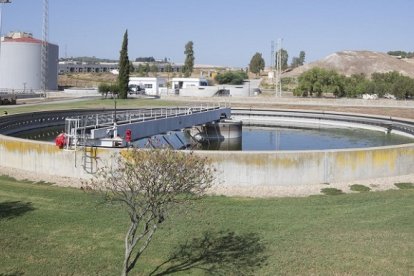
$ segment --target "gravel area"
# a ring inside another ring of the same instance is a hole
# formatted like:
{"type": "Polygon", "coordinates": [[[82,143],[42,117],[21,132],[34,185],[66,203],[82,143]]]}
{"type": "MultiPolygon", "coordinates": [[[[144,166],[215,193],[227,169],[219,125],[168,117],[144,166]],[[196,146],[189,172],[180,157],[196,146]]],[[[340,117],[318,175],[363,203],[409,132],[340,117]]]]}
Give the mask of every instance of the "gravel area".
{"type": "Polygon", "coordinates": [[[4,167],[0,166],[0,175],[7,175],[14,178],[18,180],[29,180],[35,182],[42,182],[40,181],[51,183],[58,186],[79,188],[82,187],[84,180],[76,178],[58,176],[54,175],[44,174],[21,170],[13,168],[4,167]]]}
{"type": "MultiPolygon", "coordinates": [[[[355,181],[347,182],[341,182],[325,184],[302,185],[294,186],[253,186],[249,187],[236,185],[232,186],[224,186],[216,185],[210,190],[210,194],[217,195],[252,197],[302,197],[320,194],[321,189],[329,187],[339,189],[347,193],[352,193],[349,185],[358,184],[364,185],[371,188],[372,191],[380,191],[392,189],[397,189],[393,183],[406,182],[414,183],[414,174],[400,176],[379,178],[355,181]]],[[[45,174],[41,174],[4,167],[0,167],[0,175],[7,175],[15,178],[19,180],[30,180],[36,182],[42,181],[52,183],[57,186],[81,188],[84,184],[85,180],[75,178],[56,176],[45,174]]]]}
{"type": "Polygon", "coordinates": [[[354,181],[346,182],[341,182],[325,184],[302,185],[285,187],[286,186],[261,186],[243,187],[239,186],[225,187],[221,187],[217,186],[212,189],[212,194],[231,196],[260,197],[302,197],[321,194],[321,189],[326,188],[336,188],[341,190],[346,193],[355,193],[349,189],[351,185],[358,184],[371,188],[371,191],[381,191],[393,189],[399,189],[393,184],[403,182],[414,183],[414,174],[406,175],[391,177],[387,177],[354,181]]]}

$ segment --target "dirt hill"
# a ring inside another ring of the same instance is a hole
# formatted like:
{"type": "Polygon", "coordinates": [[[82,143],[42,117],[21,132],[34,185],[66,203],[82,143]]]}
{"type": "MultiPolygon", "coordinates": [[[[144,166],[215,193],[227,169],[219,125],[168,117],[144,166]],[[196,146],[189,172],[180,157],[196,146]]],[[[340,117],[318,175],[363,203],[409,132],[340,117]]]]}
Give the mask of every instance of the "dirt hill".
{"type": "Polygon", "coordinates": [[[327,69],[332,69],[341,74],[349,76],[353,74],[358,74],[362,73],[368,76],[375,72],[383,73],[391,71],[397,71],[404,75],[414,78],[414,59],[399,59],[385,53],[366,51],[342,51],[330,55],[320,60],[304,65],[284,74],[283,76],[290,77],[295,77],[306,71],[315,67],[319,67],[327,69]]]}

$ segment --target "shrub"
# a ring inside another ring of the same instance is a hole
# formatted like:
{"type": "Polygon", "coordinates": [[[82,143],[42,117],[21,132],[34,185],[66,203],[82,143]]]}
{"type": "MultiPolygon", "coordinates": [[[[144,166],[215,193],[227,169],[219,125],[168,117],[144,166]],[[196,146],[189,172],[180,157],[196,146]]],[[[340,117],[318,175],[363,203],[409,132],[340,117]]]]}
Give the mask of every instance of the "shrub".
{"type": "Polygon", "coordinates": [[[337,97],[341,97],[345,95],[344,84],[344,76],[343,76],[332,70],[328,70],[321,68],[316,67],[301,74],[298,79],[298,85],[294,92],[294,95],[299,96],[314,96],[321,97],[325,93],[331,93],[337,97]]]}
{"type": "Polygon", "coordinates": [[[220,84],[227,84],[238,85],[243,84],[243,81],[248,78],[247,74],[243,71],[228,71],[226,72],[217,74],[217,75],[215,78],[216,81],[220,84]]]}
{"type": "Polygon", "coordinates": [[[102,94],[106,98],[108,94],[108,93],[117,94],[119,93],[120,89],[119,85],[117,83],[113,84],[112,84],[103,83],[98,86],[98,92],[102,94]]]}
{"type": "Polygon", "coordinates": [[[351,185],[350,188],[351,191],[363,192],[367,192],[371,190],[372,189],[368,187],[360,184],[353,184],[355,185],[351,185]]]}
{"type": "Polygon", "coordinates": [[[395,183],[394,185],[400,189],[414,189],[414,184],[412,183],[408,183],[403,182],[399,183],[395,183]]]}
{"type": "Polygon", "coordinates": [[[323,188],[322,190],[321,188],[321,193],[325,194],[326,195],[339,195],[343,194],[343,191],[339,189],[333,188],[323,188]]]}

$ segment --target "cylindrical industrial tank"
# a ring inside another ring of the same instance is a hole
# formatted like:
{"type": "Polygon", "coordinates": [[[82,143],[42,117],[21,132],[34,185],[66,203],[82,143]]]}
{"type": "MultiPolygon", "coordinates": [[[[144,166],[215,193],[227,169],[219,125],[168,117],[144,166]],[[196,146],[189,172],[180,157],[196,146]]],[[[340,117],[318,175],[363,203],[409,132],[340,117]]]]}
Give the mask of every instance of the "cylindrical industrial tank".
{"type": "MultiPolygon", "coordinates": [[[[0,90],[11,90],[20,91],[24,90],[27,92],[34,91],[42,89],[41,72],[41,51],[42,41],[31,37],[11,38],[4,37],[1,42],[0,55],[0,90]]],[[[50,43],[48,45],[48,55],[47,90],[57,90],[58,64],[58,46],[50,43]]]]}

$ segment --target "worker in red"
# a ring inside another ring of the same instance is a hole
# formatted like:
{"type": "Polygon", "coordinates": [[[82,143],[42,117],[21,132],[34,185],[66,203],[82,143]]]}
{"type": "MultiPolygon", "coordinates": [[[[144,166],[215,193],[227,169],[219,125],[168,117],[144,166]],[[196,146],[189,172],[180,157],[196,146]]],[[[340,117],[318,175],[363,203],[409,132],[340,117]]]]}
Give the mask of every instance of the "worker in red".
{"type": "Polygon", "coordinates": [[[125,139],[127,147],[129,147],[131,143],[132,137],[132,131],[129,129],[127,129],[125,133],[125,139]]]}
{"type": "Polygon", "coordinates": [[[60,133],[55,139],[55,145],[59,147],[61,149],[65,146],[66,142],[66,141],[65,137],[66,138],[64,133],[60,133]]]}

